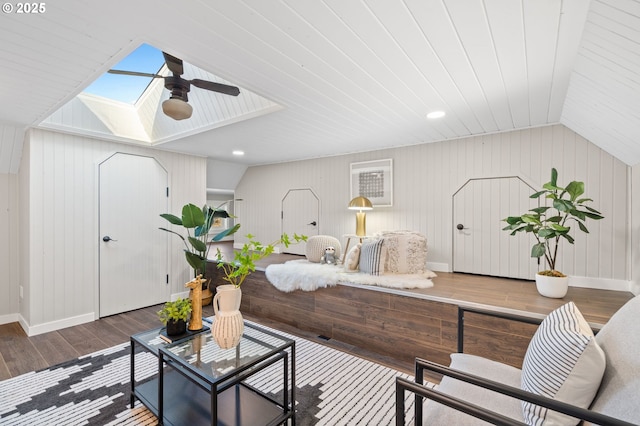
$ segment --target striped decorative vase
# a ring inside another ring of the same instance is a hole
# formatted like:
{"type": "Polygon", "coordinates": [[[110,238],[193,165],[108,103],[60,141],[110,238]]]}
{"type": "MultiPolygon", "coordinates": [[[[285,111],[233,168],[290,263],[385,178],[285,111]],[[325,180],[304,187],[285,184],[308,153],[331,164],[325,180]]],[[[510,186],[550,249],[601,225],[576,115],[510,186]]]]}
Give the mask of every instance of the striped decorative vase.
{"type": "Polygon", "coordinates": [[[241,290],[232,285],[221,285],[216,288],[216,294],[213,299],[213,305],[215,318],[212,327],[212,335],[217,344],[223,349],[229,349],[237,346],[242,336],[244,328],[244,324],[242,315],[239,309],[241,301],[241,290]]]}

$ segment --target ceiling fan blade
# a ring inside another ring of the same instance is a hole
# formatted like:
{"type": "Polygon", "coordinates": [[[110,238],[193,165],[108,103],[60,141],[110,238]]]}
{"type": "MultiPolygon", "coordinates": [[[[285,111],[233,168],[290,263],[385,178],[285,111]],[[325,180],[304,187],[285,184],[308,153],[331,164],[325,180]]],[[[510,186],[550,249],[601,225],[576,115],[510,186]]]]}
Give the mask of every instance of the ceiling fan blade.
{"type": "Polygon", "coordinates": [[[233,96],[238,96],[240,92],[239,88],[237,87],[209,81],[197,79],[189,80],[189,82],[194,86],[204,89],[221,93],[233,96]]]}
{"type": "Polygon", "coordinates": [[[182,75],[184,71],[183,68],[183,62],[182,60],[171,55],[163,51],[163,55],[165,59],[167,66],[171,72],[175,74],[182,75]]]}
{"type": "Polygon", "coordinates": [[[156,78],[164,78],[164,76],[156,74],[138,72],[121,70],[120,70],[111,69],[106,72],[113,74],[123,75],[138,76],[156,78]]]}

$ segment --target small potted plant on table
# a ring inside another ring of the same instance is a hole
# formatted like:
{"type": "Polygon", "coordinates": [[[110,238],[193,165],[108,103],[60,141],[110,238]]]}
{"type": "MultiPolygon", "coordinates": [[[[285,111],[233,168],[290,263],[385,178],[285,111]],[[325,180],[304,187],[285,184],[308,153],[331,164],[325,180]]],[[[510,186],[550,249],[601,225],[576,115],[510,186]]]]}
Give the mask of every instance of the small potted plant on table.
{"type": "Polygon", "coordinates": [[[179,298],[174,301],[166,302],[161,310],[157,312],[158,316],[163,324],[166,328],[167,335],[173,336],[183,334],[186,332],[186,325],[192,311],[191,301],[188,299],[179,298]]]}
{"type": "Polygon", "coordinates": [[[534,208],[519,216],[512,216],[502,219],[509,225],[502,229],[510,232],[514,235],[519,232],[531,233],[535,238],[536,242],[531,249],[531,257],[538,258],[544,257],[548,266],[547,270],[541,271],[536,274],[536,283],[538,291],[543,296],[555,298],[561,298],[566,295],[568,288],[568,276],[556,270],[556,264],[559,245],[563,239],[574,245],[574,239],[570,234],[572,224],[576,224],[581,231],[585,233],[589,232],[585,224],[586,219],[603,220],[601,213],[587,205],[593,199],[582,197],[584,193],[584,182],[572,181],[565,187],[559,186],[557,182],[557,170],[552,168],[550,182],[544,184],[542,190],[531,195],[530,198],[535,199],[542,197],[551,201],[553,206],[542,206],[534,208]]]}

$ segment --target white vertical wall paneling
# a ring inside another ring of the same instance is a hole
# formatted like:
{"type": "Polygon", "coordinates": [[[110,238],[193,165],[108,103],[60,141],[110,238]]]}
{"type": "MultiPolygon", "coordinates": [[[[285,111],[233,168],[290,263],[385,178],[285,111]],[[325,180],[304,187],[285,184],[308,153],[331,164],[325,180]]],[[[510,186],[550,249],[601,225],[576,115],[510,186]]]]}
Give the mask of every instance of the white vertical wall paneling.
{"type": "MultiPolygon", "coordinates": [[[[97,163],[117,151],[154,157],[169,170],[171,194],[169,203],[171,212],[179,214],[183,204],[190,202],[201,205],[206,201],[206,159],[173,153],[40,130],[33,130],[30,139],[30,150],[26,150],[28,169],[20,174],[28,181],[28,189],[22,197],[29,198],[19,206],[29,215],[21,214],[27,224],[21,224],[21,230],[27,229],[29,255],[21,267],[21,274],[25,281],[25,302],[21,308],[21,313],[34,334],[46,331],[94,316],[97,297],[97,242],[99,237],[97,226],[97,163]]],[[[171,243],[169,268],[172,293],[183,292],[183,283],[189,280],[191,272],[184,258],[180,240],[176,237],[171,243]]]]}
{"type": "Polygon", "coordinates": [[[0,291],[3,296],[0,299],[0,323],[16,321],[19,304],[18,265],[18,202],[17,198],[18,186],[18,178],[16,174],[0,173],[0,272],[0,291]]]}
{"type": "Polygon", "coordinates": [[[18,173],[25,133],[24,129],[16,126],[2,123],[0,123],[0,173],[18,173]]]}
{"type": "Polygon", "coordinates": [[[631,203],[629,210],[631,214],[630,219],[630,225],[631,229],[630,236],[631,240],[629,245],[631,251],[630,258],[632,266],[630,268],[632,284],[632,291],[636,294],[640,294],[640,268],[634,265],[640,265],[640,164],[631,167],[631,173],[630,180],[631,189],[630,193],[631,203]]]}
{"type": "Polygon", "coordinates": [[[30,282],[30,274],[31,236],[33,232],[30,226],[30,172],[31,168],[30,164],[31,150],[31,131],[26,136],[18,176],[18,205],[19,219],[18,224],[20,237],[18,262],[19,268],[18,274],[19,278],[18,285],[23,287],[23,297],[20,301],[20,310],[21,322],[25,328],[31,317],[31,308],[28,302],[31,293],[30,282]]]}
{"type": "Polygon", "coordinates": [[[625,179],[627,166],[561,125],[543,127],[442,142],[318,159],[249,168],[236,188],[236,196],[242,199],[242,233],[250,232],[265,240],[277,237],[278,207],[277,201],[290,185],[313,187],[323,201],[322,209],[323,227],[321,232],[340,237],[353,231],[353,216],[346,208],[349,198],[349,163],[354,162],[390,158],[394,159],[394,207],[375,209],[367,214],[367,228],[370,232],[409,227],[428,236],[429,262],[446,270],[452,263],[452,235],[453,229],[451,196],[467,179],[500,176],[517,176],[538,189],[549,180],[551,167],[558,168],[561,183],[574,179],[584,180],[588,195],[594,199],[594,207],[602,210],[606,218],[598,223],[592,222],[587,243],[579,239],[575,246],[564,244],[559,257],[564,272],[573,276],[625,281],[629,279],[626,272],[629,256],[627,248],[628,229],[627,196],[629,189],[625,179]],[[616,254],[615,259],[604,255],[602,246],[616,254]],[[603,169],[604,162],[610,165],[603,169]]]}

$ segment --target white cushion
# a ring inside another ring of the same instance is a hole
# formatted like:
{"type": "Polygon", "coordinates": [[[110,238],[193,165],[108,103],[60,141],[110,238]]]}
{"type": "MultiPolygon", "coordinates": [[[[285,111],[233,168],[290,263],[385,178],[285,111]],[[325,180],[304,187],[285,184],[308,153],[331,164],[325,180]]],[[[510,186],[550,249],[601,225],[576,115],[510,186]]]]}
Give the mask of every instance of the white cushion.
{"type": "Polygon", "coordinates": [[[399,274],[420,274],[426,272],[427,252],[427,241],[425,236],[417,232],[409,231],[385,231],[379,234],[384,241],[384,246],[387,252],[385,264],[385,272],[399,274]]]}
{"type": "Polygon", "coordinates": [[[345,269],[349,271],[354,271],[358,270],[361,247],[360,242],[353,247],[349,251],[346,256],[344,264],[345,269]]]}
{"type": "Polygon", "coordinates": [[[628,302],[613,315],[596,336],[596,340],[605,353],[607,360],[607,367],[599,390],[591,409],[598,412],[633,423],[640,423],[640,360],[640,296],[636,296],[628,302]]]}
{"type": "MultiPolygon", "coordinates": [[[[436,389],[444,393],[499,413],[515,420],[522,421],[522,408],[519,400],[473,385],[445,376],[436,389]]],[[[451,368],[499,382],[516,388],[520,386],[521,378],[521,371],[517,368],[478,356],[467,354],[455,353],[451,355],[451,368]]],[[[488,425],[489,423],[428,399],[425,405],[423,423],[425,425],[465,426],[488,425]]]]}
{"type": "Polygon", "coordinates": [[[383,242],[382,238],[377,240],[367,241],[363,242],[361,249],[359,267],[361,272],[373,275],[380,275],[384,273],[385,253],[383,249],[383,242]]]}
{"type": "Polygon", "coordinates": [[[339,240],[333,236],[325,235],[316,235],[308,237],[305,247],[305,256],[309,262],[319,263],[324,255],[326,247],[335,247],[335,255],[336,259],[340,259],[341,253],[341,246],[339,240]]]}
{"type": "MultiPolygon", "coordinates": [[[[525,354],[522,371],[522,389],[537,394],[586,408],[590,405],[600,385],[605,368],[606,361],[604,353],[597,343],[590,327],[574,303],[569,302],[549,314],[542,322],[533,337],[525,354]]],[[[530,425],[576,425],[580,420],[522,401],[524,421],[530,425]]]]}

